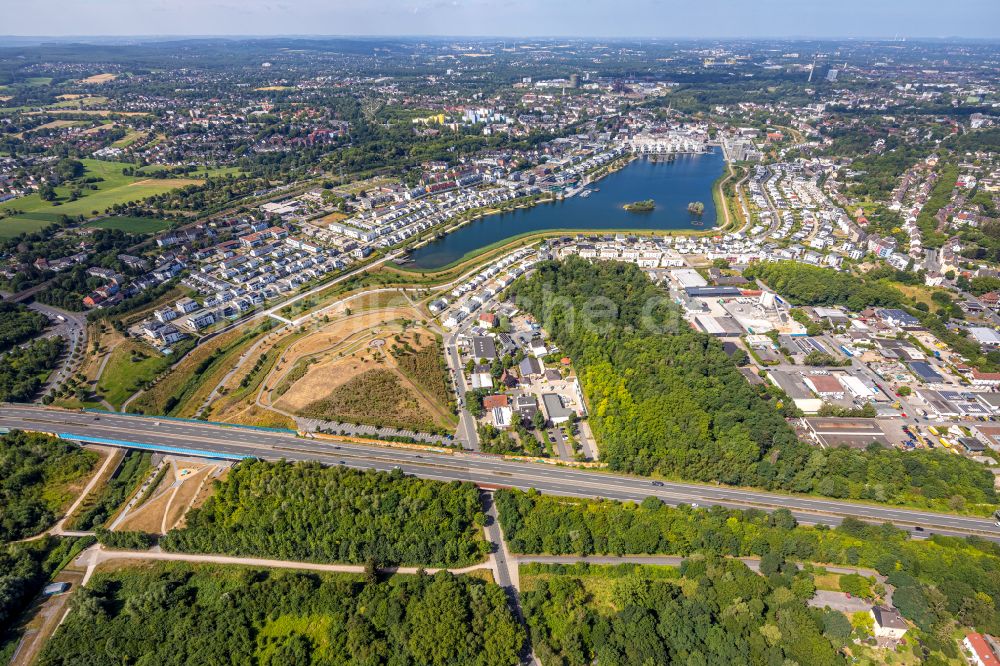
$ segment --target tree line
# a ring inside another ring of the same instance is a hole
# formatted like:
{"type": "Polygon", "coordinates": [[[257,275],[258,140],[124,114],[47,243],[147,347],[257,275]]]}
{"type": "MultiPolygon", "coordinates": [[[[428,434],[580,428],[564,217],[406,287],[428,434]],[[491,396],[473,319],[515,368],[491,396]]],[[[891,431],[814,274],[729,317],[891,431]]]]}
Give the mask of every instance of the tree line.
{"type": "Polygon", "coordinates": [[[34,599],[53,576],[94,541],[93,537],[74,538],[70,537],[59,538],[48,535],[38,540],[13,544],[0,545],[0,660],[5,664],[13,654],[20,637],[17,624],[34,599]]]}
{"type": "Polygon", "coordinates": [[[44,314],[31,310],[24,305],[7,302],[0,302],[0,352],[5,351],[34,337],[43,331],[49,322],[44,314]]]}
{"type": "Polygon", "coordinates": [[[64,338],[58,337],[37,339],[25,346],[12,349],[0,357],[0,401],[10,401],[15,402],[30,401],[42,387],[44,380],[62,355],[65,345],[64,338]]]}

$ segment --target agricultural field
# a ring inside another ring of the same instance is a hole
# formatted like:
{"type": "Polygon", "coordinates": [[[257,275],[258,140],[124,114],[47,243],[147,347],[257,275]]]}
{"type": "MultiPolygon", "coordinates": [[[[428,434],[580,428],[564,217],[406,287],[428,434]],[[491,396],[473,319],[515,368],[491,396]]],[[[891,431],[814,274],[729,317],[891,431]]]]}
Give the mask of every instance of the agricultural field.
{"type": "Polygon", "coordinates": [[[108,102],[108,98],[101,96],[67,95],[60,96],[61,101],[51,105],[46,108],[57,109],[83,109],[104,104],[108,102]]]}
{"type": "Polygon", "coordinates": [[[423,430],[450,429],[455,423],[449,404],[445,371],[438,361],[441,357],[440,343],[432,332],[414,323],[420,315],[413,307],[379,308],[349,314],[322,325],[313,333],[298,339],[285,350],[264,383],[259,402],[283,414],[337,421],[423,430]]]}
{"type": "Polygon", "coordinates": [[[50,224],[57,222],[61,215],[49,213],[33,213],[31,214],[18,215],[14,217],[0,217],[0,239],[6,239],[15,237],[24,234],[29,234],[37,232],[50,224]]]}
{"type": "Polygon", "coordinates": [[[139,130],[127,129],[127,135],[112,144],[113,147],[120,148],[126,148],[141,140],[145,140],[149,135],[149,131],[139,130]]]}
{"type": "Polygon", "coordinates": [[[112,81],[118,78],[118,75],[113,73],[100,73],[102,74],[93,75],[78,81],[82,84],[99,84],[112,81]]]}
{"type": "Polygon", "coordinates": [[[76,126],[84,124],[82,121],[64,120],[57,120],[45,123],[33,128],[29,131],[21,132],[14,135],[18,138],[23,138],[27,134],[50,129],[58,129],[66,127],[76,126]]]}
{"type": "Polygon", "coordinates": [[[88,223],[87,227],[106,229],[115,229],[135,234],[155,234],[170,228],[170,223],[163,220],[152,218],[131,217],[123,216],[117,216],[113,217],[109,217],[88,223]]]}
{"type": "Polygon", "coordinates": [[[122,175],[122,169],[132,165],[88,159],[82,161],[86,170],[84,177],[96,176],[104,179],[96,184],[97,190],[83,189],[81,197],[74,201],[69,200],[70,187],[56,187],[57,200],[50,202],[45,201],[35,194],[5,203],[2,209],[19,211],[14,215],[0,221],[0,237],[12,237],[25,231],[36,231],[59,219],[61,215],[80,215],[89,216],[101,213],[110,206],[142,199],[188,185],[201,184],[204,180],[192,178],[155,179],[122,175]]]}

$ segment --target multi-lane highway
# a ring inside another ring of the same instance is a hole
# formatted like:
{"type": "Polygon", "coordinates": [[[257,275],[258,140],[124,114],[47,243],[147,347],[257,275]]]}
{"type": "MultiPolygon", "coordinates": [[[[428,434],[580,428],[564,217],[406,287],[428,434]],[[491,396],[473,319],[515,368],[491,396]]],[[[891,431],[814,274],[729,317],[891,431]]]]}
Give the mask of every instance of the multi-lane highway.
{"type": "Polygon", "coordinates": [[[155,417],[71,411],[28,405],[5,405],[0,408],[0,428],[31,430],[52,433],[78,441],[133,446],[168,452],[230,458],[255,457],[266,459],[310,460],[365,469],[390,470],[396,467],[409,474],[443,481],[462,480],[487,485],[531,489],[558,495],[638,501],[652,495],[669,504],[716,505],[733,508],[789,509],[801,522],[836,524],[846,516],[874,522],[890,522],[915,531],[916,537],[931,534],[976,534],[1000,541],[1000,531],[990,519],[937,513],[754,490],[665,481],[659,486],[646,478],[537,463],[514,461],[472,452],[439,453],[409,449],[302,438],[293,434],[155,417]]]}

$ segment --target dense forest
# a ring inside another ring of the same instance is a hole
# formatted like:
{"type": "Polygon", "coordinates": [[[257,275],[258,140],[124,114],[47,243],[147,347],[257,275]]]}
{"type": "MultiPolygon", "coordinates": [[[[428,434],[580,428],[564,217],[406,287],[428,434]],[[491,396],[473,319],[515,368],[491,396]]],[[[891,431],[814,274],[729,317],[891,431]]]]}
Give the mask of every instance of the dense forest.
{"type": "Polygon", "coordinates": [[[15,345],[25,342],[43,331],[48,322],[47,318],[44,314],[31,310],[23,305],[3,301],[0,305],[0,352],[6,351],[15,345]]]}
{"type": "Polygon", "coordinates": [[[961,457],[929,451],[907,452],[874,448],[864,451],[842,448],[821,450],[799,441],[780,413],[777,398],[765,387],[750,386],[716,339],[691,329],[682,319],[678,308],[636,266],[617,262],[589,263],[575,257],[565,261],[541,263],[534,277],[513,284],[510,291],[520,306],[536,317],[577,368],[590,410],[590,424],[610,468],[643,474],[659,473],[666,476],[935,508],[989,512],[997,501],[992,475],[982,465],[961,457]],[[597,313],[601,318],[584,321],[585,315],[597,313]]]}
{"type": "Polygon", "coordinates": [[[665,580],[642,576],[643,568],[621,577],[609,576],[610,591],[608,608],[596,604],[583,581],[594,575],[594,568],[584,567],[580,578],[575,568],[548,567],[566,574],[543,577],[536,588],[523,594],[523,605],[536,655],[545,666],[587,666],[595,663],[622,666],[644,666],[656,664],[725,665],[807,664],[811,666],[829,666],[847,663],[837,651],[851,634],[851,626],[844,614],[806,607],[806,602],[814,592],[809,574],[797,573],[793,566],[760,577],[740,561],[712,557],[685,560],[680,568],[681,579],[665,580]]]}
{"type": "Polygon", "coordinates": [[[37,534],[50,526],[59,512],[72,497],[67,494],[69,486],[83,477],[92,469],[98,455],[62,440],[46,436],[16,431],[0,437],[0,543],[24,538],[37,534]]]}
{"type": "Polygon", "coordinates": [[[148,569],[129,569],[98,575],[73,598],[73,610],[47,646],[38,663],[47,666],[75,664],[258,664],[262,666],[354,665],[433,666],[516,666],[525,634],[508,609],[504,592],[498,586],[473,578],[440,573],[436,575],[396,576],[384,582],[347,575],[330,575],[174,564],[148,569]]]}
{"type": "Polygon", "coordinates": [[[209,552],[319,562],[371,563],[380,565],[464,566],[480,560],[489,546],[480,536],[484,517],[477,487],[467,483],[445,483],[404,476],[401,472],[384,473],[323,466],[317,463],[247,461],[240,462],[202,507],[187,513],[186,527],[170,531],[160,543],[166,550],[209,552]]]}
{"type": "Polygon", "coordinates": [[[773,290],[797,304],[817,306],[841,305],[855,311],[871,307],[895,307],[901,304],[904,298],[900,291],[889,285],[871,280],[865,280],[848,273],[789,261],[785,262],[758,262],[747,267],[743,274],[748,280],[759,279],[773,290]]]}
{"type": "Polygon", "coordinates": [[[757,510],[699,509],[667,506],[654,497],[638,504],[549,497],[533,492],[502,490],[496,494],[497,510],[512,552],[556,554],[663,554],[686,556],[696,553],[730,556],[766,556],[775,554],[789,560],[865,566],[882,572],[896,588],[894,604],[923,631],[939,636],[944,643],[955,622],[996,633],[1000,630],[1000,545],[986,540],[935,536],[926,540],[909,540],[908,533],[888,525],[875,526],[849,518],[836,528],[798,526],[790,513],[782,509],[769,514],[757,510]]]}
{"type": "Polygon", "coordinates": [[[65,344],[62,337],[36,339],[26,346],[12,349],[0,357],[0,401],[9,401],[14,402],[31,400],[42,387],[44,379],[55,366],[63,351],[65,344]]]}

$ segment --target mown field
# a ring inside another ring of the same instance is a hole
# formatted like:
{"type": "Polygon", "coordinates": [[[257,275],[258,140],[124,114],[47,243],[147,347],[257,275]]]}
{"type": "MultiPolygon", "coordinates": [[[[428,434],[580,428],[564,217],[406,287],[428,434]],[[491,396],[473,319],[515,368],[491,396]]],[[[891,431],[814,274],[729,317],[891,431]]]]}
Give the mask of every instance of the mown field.
{"type": "Polygon", "coordinates": [[[172,360],[147,346],[132,339],[124,339],[111,351],[111,355],[97,384],[97,392],[117,409],[130,396],[168,367],[172,360]]]}
{"type": "Polygon", "coordinates": [[[122,175],[122,169],[132,165],[124,163],[86,159],[82,161],[86,170],[84,177],[95,176],[104,179],[97,184],[97,190],[83,189],[80,197],[74,201],[69,201],[70,187],[56,187],[56,201],[44,201],[36,194],[0,204],[0,210],[18,210],[17,214],[0,220],[0,237],[12,237],[27,231],[36,231],[57,220],[62,215],[76,216],[81,215],[89,216],[101,213],[110,206],[144,199],[151,196],[164,193],[183,186],[203,183],[199,178],[180,178],[158,179],[122,175]]]}
{"type": "Polygon", "coordinates": [[[166,230],[170,227],[169,223],[163,220],[152,218],[129,217],[123,216],[115,216],[106,218],[88,223],[86,226],[96,228],[118,230],[136,234],[151,234],[166,230]]]}

